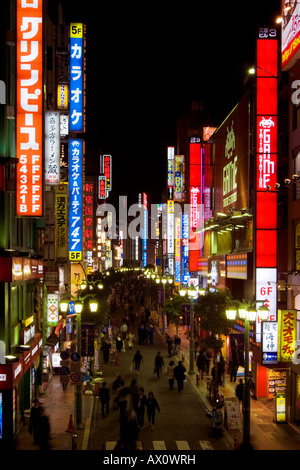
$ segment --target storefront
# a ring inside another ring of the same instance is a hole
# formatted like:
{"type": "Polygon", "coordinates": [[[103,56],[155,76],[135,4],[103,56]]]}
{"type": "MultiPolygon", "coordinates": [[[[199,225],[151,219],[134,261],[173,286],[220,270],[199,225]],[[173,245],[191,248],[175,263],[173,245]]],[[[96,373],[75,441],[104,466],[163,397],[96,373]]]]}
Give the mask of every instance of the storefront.
{"type": "Polygon", "coordinates": [[[30,409],[35,393],[35,389],[37,370],[39,366],[40,359],[40,355],[42,348],[42,338],[39,332],[28,344],[28,349],[16,357],[12,363],[0,364],[0,444],[11,443],[22,427],[24,420],[24,410],[30,409]]]}

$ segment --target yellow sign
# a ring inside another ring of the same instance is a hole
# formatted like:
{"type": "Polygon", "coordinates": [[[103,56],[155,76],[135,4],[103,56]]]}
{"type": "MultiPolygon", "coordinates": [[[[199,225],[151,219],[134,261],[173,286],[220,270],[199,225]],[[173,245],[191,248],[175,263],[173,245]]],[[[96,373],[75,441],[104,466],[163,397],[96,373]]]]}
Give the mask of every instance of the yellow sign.
{"type": "Polygon", "coordinates": [[[286,422],[286,400],[285,393],[279,392],[281,393],[276,393],[276,421],[277,423],[281,423],[286,422]]]}
{"type": "Polygon", "coordinates": [[[280,335],[280,354],[281,360],[286,362],[291,361],[295,352],[296,332],[297,314],[297,310],[278,310],[279,315],[280,335]]]}
{"type": "Polygon", "coordinates": [[[69,94],[68,85],[58,85],[57,88],[57,108],[60,110],[64,110],[68,109],[68,99],[69,101],[68,94],[69,94]]]}
{"type": "Polygon", "coordinates": [[[71,23],[70,26],[70,37],[77,38],[83,38],[83,24],[81,23],[71,23]]]}
{"type": "Polygon", "coordinates": [[[72,261],[82,261],[82,252],[80,251],[76,252],[69,252],[69,260],[72,261]]]}

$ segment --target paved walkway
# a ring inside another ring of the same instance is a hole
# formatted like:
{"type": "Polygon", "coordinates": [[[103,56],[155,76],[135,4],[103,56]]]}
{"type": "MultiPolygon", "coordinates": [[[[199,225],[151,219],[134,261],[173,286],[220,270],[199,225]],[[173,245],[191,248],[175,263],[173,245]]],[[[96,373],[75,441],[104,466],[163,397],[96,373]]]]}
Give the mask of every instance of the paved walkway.
{"type": "MultiPolygon", "coordinates": [[[[84,430],[75,430],[74,425],[75,386],[69,384],[64,392],[58,375],[53,375],[46,389],[45,394],[41,397],[49,417],[51,429],[51,450],[72,450],[72,448],[79,450],[87,450],[94,399],[94,395],[82,394],[82,414],[84,426],[84,430]]],[[[255,450],[300,450],[300,429],[287,424],[276,424],[273,420],[273,414],[260,401],[252,399],[251,404],[251,444],[255,450]]],[[[17,437],[15,445],[15,450],[40,450],[33,443],[32,437],[28,432],[28,425],[25,424],[17,437]]],[[[212,407],[207,395],[206,381],[202,380],[197,384],[195,375],[187,375],[194,391],[200,398],[208,409],[212,407]]],[[[225,435],[231,446],[235,450],[242,441],[242,429],[225,429],[225,435]]],[[[178,333],[181,338],[181,345],[177,359],[180,359],[184,353],[186,369],[189,362],[189,341],[181,328],[178,333]]],[[[112,363],[102,367],[103,375],[108,382],[112,381],[118,370],[118,366],[112,363]]],[[[235,384],[230,383],[228,377],[222,391],[226,400],[235,396],[235,384]]],[[[120,326],[122,315],[115,315],[117,326],[120,326]]],[[[169,333],[172,337],[176,331],[173,327],[169,326],[169,333]]],[[[155,335],[163,336],[157,329],[155,335]]],[[[122,355],[127,353],[121,353],[120,360],[122,359],[122,355]]]]}

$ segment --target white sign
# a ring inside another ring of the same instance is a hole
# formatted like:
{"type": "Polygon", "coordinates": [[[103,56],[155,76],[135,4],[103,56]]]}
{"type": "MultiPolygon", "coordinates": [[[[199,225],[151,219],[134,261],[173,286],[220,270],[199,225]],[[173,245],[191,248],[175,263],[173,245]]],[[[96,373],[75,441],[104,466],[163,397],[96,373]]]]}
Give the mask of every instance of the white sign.
{"type": "Polygon", "coordinates": [[[45,184],[50,185],[58,185],[60,181],[60,117],[59,112],[49,111],[45,113],[45,184]]]}
{"type": "MultiPolygon", "coordinates": [[[[264,304],[269,308],[269,312],[268,321],[276,322],[277,320],[277,279],[277,268],[256,268],[256,300],[264,301],[265,300],[264,304]]],[[[261,341],[260,335],[261,331],[261,322],[258,316],[256,323],[256,341],[259,342],[261,341]]],[[[256,307],[262,306],[262,303],[258,303],[256,307]]]]}
{"type": "Polygon", "coordinates": [[[47,297],[47,321],[48,325],[58,326],[59,312],[59,305],[58,307],[59,301],[59,295],[57,294],[48,294],[47,297]]]}

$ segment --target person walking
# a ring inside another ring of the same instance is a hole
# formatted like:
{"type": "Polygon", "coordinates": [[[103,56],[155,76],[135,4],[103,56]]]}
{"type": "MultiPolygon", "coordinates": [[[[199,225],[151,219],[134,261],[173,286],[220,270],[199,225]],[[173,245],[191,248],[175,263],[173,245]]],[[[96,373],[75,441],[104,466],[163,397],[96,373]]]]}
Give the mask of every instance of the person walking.
{"type": "Polygon", "coordinates": [[[167,340],[166,338],[167,347],[169,358],[172,356],[173,345],[173,341],[171,337],[167,334],[167,340]]]}
{"type": "Polygon", "coordinates": [[[39,446],[42,451],[50,450],[49,437],[50,439],[50,425],[48,416],[45,414],[45,410],[42,406],[39,408],[39,412],[38,433],[38,440],[39,446]]]}
{"type": "Polygon", "coordinates": [[[175,378],[174,376],[175,364],[173,360],[171,360],[166,369],[165,375],[168,377],[169,387],[170,392],[172,389],[173,391],[174,382],[175,378]]]}
{"type": "Polygon", "coordinates": [[[37,398],[35,398],[33,404],[34,402],[32,409],[31,407],[29,426],[29,433],[33,436],[33,440],[35,445],[38,444],[38,430],[40,415],[39,416],[39,411],[41,407],[37,398]]]}
{"type": "Polygon", "coordinates": [[[154,328],[154,327],[153,323],[151,323],[149,327],[149,339],[150,345],[153,345],[154,328]]]}
{"type": "Polygon", "coordinates": [[[99,396],[101,404],[102,413],[102,417],[105,418],[109,413],[109,404],[110,396],[109,389],[110,388],[106,387],[106,382],[104,382],[103,381],[102,386],[99,391],[99,396]],[[106,414],[105,416],[105,412],[106,410],[106,414]]]}
{"type": "Polygon", "coordinates": [[[178,365],[175,367],[174,372],[174,376],[177,382],[178,387],[178,391],[181,391],[183,388],[183,381],[184,383],[186,369],[182,363],[182,361],[178,361],[178,365]]]}
{"type": "Polygon", "coordinates": [[[129,388],[125,386],[125,383],[122,379],[120,382],[120,386],[117,391],[117,397],[115,398],[115,402],[120,411],[120,435],[122,435],[122,433],[126,424],[126,418],[127,404],[128,396],[130,392],[129,388]]]}
{"type": "Polygon", "coordinates": [[[144,427],[144,420],[145,408],[147,399],[144,393],[144,389],[143,387],[139,387],[137,394],[133,394],[133,410],[135,411],[137,419],[137,422],[139,430],[142,430],[144,427]]]}
{"type": "Polygon", "coordinates": [[[119,333],[116,339],[116,348],[118,353],[120,353],[122,349],[123,345],[123,341],[120,335],[119,333]]]}
{"type": "Polygon", "coordinates": [[[152,432],[154,427],[155,422],[155,418],[156,408],[160,413],[160,408],[156,399],[154,396],[153,392],[149,392],[148,397],[146,403],[147,412],[149,427],[151,427],[152,432]]]}
{"type": "Polygon", "coordinates": [[[230,381],[231,382],[236,382],[236,378],[239,365],[237,361],[233,359],[229,362],[230,381]]]}
{"type": "Polygon", "coordinates": [[[110,341],[109,343],[108,339],[105,339],[105,340],[101,346],[100,350],[103,352],[103,356],[104,364],[108,364],[109,360],[109,353],[111,346],[110,341]]]}
{"type": "Polygon", "coordinates": [[[198,355],[197,357],[196,364],[197,366],[200,379],[202,379],[204,374],[205,366],[206,361],[204,355],[204,351],[202,350],[200,350],[198,355]]]}
{"type": "Polygon", "coordinates": [[[160,352],[158,352],[155,358],[154,373],[158,374],[157,375],[157,378],[160,378],[160,371],[162,367],[164,364],[164,362],[160,352]]]}
{"type": "Polygon", "coordinates": [[[240,409],[243,402],[243,398],[244,390],[243,380],[241,379],[240,378],[239,383],[236,387],[236,392],[235,390],[236,397],[238,398],[240,405],[240,409]]]}
{"type": "Polygon", "coordinates": [[[123,319],[123,323],[120,328],[120,330],[121,336],[123,340],[126,338],[126,334],[128,330],[128,327],[126,323],[125,319],[123,319]]]}
{"type": "Polygon", "coordinates": [[[129,349],[131,350],[133,346],[134,335],[130,332],[129,332],[127,336],[128,346],[129,349]]]}
{"type": "Polygon", "coordinates": [[[132,363],[134,363],[135,368],[135,372],[136,371],[138,375],[140,371],[140,367],[142,360],[143,362],[143,357],[140,352],[141,351],[137,350],[133,358],[132,363]]]}

